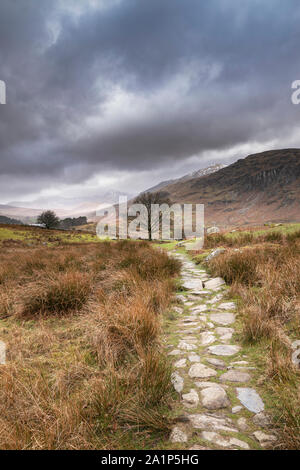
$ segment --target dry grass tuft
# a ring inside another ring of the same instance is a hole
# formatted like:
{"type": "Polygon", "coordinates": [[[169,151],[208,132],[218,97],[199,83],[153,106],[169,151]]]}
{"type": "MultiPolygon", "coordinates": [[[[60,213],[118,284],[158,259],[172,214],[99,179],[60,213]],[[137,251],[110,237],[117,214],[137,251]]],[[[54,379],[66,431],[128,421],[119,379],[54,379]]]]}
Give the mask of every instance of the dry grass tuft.
{"type": "Polygon", "coordinates": [[[89,298],[92,287],[92,279],[90,275],[74,271],[70,271],[65,273],[59,273],[55,276],[49,276],[49,277],[27,285],[23,292],[23,299],[22,308],[20,312],[20,316],[44,315],[47,314],[64,315],[72,311],[76,311],[80,310],[89,298]]]}

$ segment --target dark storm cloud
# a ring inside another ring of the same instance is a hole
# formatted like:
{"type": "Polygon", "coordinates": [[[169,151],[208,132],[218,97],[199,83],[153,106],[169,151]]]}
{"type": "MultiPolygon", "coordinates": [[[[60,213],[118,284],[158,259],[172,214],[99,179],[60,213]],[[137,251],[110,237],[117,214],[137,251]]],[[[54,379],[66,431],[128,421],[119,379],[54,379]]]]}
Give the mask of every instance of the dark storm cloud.
{"type": "Polygon", "coordinates": [[[98,171],[121,170],[141,171],[183,161],[193,155],[201,155],[208,150],[224,150],[246,142],[286,138],[298,125],[299,109],[290,103],[290,83],[300,75],[298,54],[300,9],[298,1],[214,0],[205,3],[198,0],[127,0],[105,3],[105,8],[81,8],[80,15],[75,13],[73,0],[2,0],[0,4],[0,78],[7,83],[7,105],[0,107],[0,180],[2,197],[9,193],[9,178],[20,183],[13,191],[24,194],[54,183],[79,183],[98,171]]]}

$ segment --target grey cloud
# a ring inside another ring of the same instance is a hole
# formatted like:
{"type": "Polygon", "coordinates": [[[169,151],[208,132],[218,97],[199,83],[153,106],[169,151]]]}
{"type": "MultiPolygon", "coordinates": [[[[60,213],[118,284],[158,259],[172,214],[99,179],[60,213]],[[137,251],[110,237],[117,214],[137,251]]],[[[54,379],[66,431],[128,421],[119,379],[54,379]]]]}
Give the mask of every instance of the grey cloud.
{"type": "Polygon", "coordinates": [[[300,7],[296,0],[270,0],[260,1],[212,0],[206,3],[195,0],[125,0],[113,3],[104,9],[83,9],[82,14],[74,16],[63,8],[64,2],[57,0],[2,0],[0,6],[0,78],[7,82],[8,105],[0,106],[0,145],[1,197],[5,198],[9,191],[6,181],[10,178],[19,182],[15,191],[21,196],[49,185],[64,182],[70,184],[83,182],[97,172],[121,171],[130,170],[133,174],[161,168],[164,175],[167,164],[180,165],[192,155],[199,155],[199,161],[207,150],[224,150],[249,141],[263,142],[286,137],[298,126],[299,109],[290,103],[290,83],[299,77],[298,55],[300,7]],[[131,94],[138,102],[146,100],[149,109],[137,106],[136,113],[125,113],[119,118],[107,116],[107,107],[117,87],[131,94]],[[171,85],[175,77],[184,79],[194,66],[195,71],[183,89],[171,85]],[[96,115],[107,124],[91,127],[87,122],[96,115]],[[53,24],[58,28],[57,38],[53,32],[53,24]]]}

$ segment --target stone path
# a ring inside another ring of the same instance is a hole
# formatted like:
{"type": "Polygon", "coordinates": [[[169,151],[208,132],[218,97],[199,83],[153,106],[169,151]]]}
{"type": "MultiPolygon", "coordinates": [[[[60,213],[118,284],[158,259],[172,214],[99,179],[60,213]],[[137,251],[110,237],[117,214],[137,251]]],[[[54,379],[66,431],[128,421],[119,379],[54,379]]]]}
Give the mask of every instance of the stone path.
{"type": "Polygon", "coordinates": [[[276,435],[270,428],[269,418],[264,409],[264,403],[255,388],[255,381],[251,374],[252,366],[242,352],[242,347],[234,341],[236,314],[236,306],[234,302],[225,300],[226,286],[222,278],[211,278],[204,270],[198,269],[194,263],[181,254],[171,253],[182,261],[182,284],[186,291],[177,295],[180,305],[173,308],[177,318],[172,321],[171,331],[166,338],[170,355],[174,361],[174,371],[172,375],[172,383],[179,396],[179,402],[174,421],[175,423],[169,438],[175,448],[198,450],[221,449],[259,449],[271,447],[276,441],[276,435]]]}

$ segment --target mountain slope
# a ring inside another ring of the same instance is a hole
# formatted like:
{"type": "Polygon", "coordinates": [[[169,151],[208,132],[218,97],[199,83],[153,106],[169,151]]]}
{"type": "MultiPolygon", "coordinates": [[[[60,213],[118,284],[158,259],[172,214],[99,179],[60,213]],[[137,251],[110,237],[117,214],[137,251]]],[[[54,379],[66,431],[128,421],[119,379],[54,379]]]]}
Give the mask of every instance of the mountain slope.
{"type": "Polygon", "coordinates": [[[175,179],[164,181],[152,187],[146,191],[144,192],[156,192],[161,190],[167,186],[178,183],[179,182],[187,181],[196,177],[199,177],[208,175],[213,173],[225,167],[227,165],[219,164],[213,164],[208,167],[197,170],[182,177],[175,179]]]}
{"type": "Polygon", "coordinates": [[[174,202],[197,203],[205,203],[205,215],[206,223],[216,223],[222,225],[256,224],[268,221],[279,222],[300,221],[300,149],[281,149],[251,155],[213,173],[208,175],[170,184],[164,187],[164,191],[167,191],[174,202]]]}

